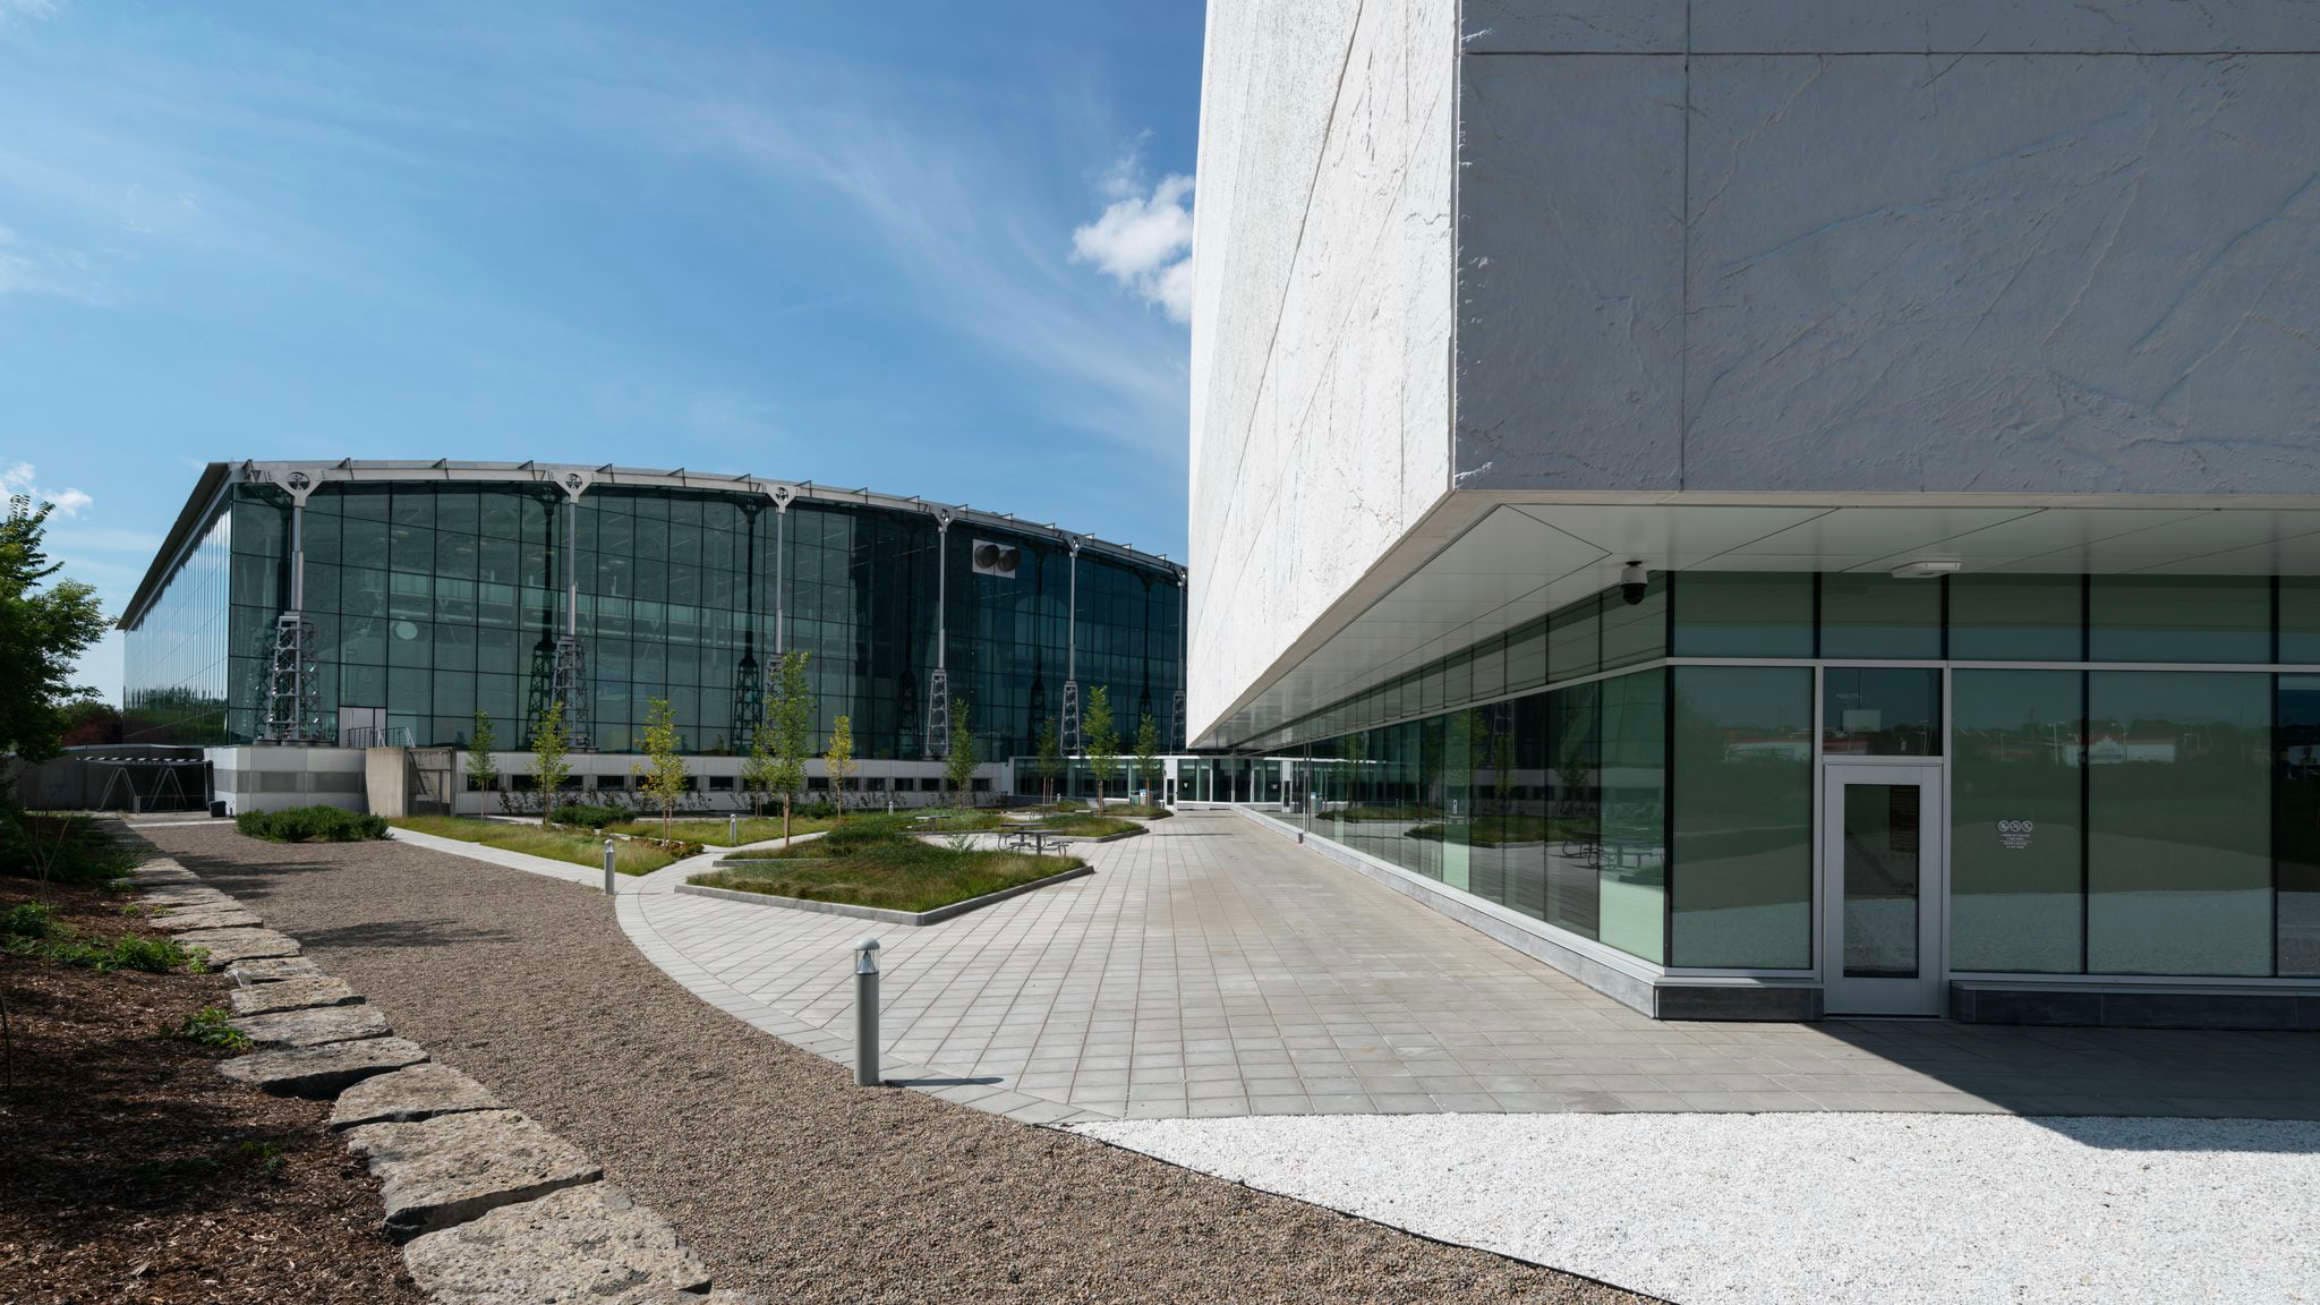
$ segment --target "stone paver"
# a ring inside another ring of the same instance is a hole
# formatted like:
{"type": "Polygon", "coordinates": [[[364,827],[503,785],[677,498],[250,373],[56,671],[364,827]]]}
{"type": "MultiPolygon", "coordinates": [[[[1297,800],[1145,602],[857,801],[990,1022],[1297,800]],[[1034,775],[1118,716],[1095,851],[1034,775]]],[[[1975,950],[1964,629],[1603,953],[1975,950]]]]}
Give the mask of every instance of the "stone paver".
{"type": "Polygon", "coordinates": [[[496,1209],[469,1223],[416,1238],[404,1250],[413,1279],[440,1305],[513,1305],[517,1302],[568,1301],[615,1302],[639,1299],[642,1292],[705,1292],[711,1274],[662,1219],[616,1185],[597,1181],[496,1209]]]}
{"type": "Polygon", "coordinates": [[[200,947],[207,952],[213,966],[244,960],[296,956],[303,950],[296,941],[274,930],[250,927],[233,927],[195,930],[178,935],[178,941],[187,948],[200,947]]]}
{"type": "Polygon", "coordinates": [[[233,1013],[237,1016],[249,1016],[309,1008],[351,1005],[363,1000],[341,979],[315,976],[262,983],[234,989],[230,994],[233,1013]]]}
{"type": "Polygon", "coordinates": [[[439,1115],[476,1110],[505,1108],[506,1104],[473,1078],[444,1064],[429,1062],[374,1076],[348,1087],[336,1101],[329,1123],[334,1130],[380,1122],[410,1122],[439,1115]]]}
{"type": "Polygon", "coordinates": [[[335,1005],[277,1011],[233,1018],[228,1022],[259,1046],[306,1047],[378,1037],[391,1031],[384,1014],[370,1005],[335,1005]]]}
{"type": "Polygon", "coordinates": [[[461,1224],[500,1207],[601,1178],[601,1168],[583,1152],[515,1110],[491,1110],[441,1115],[421,1121],[369,1124],[346,1132],[348,1149],[368,1161],[372,1173],[381,1180],[387,1230],[403,1239],[461,1224]]]}
{"type": "Polygon", "coordinates": [[[151,917],[146,921],[153,928],[167,932],[182,932],[260,927],[263,922],[258,916],[246,910],[219,906],[194,909],[166,911],[151,917]]]}
{"type": "Polygon", "coordinates": [[[220,1074],[276,1094],[320,1099],[331,1097],[349,1085],[369,1077],[426,1061],[429,1055],[420,1045],[400,1037],[381,1037],[326,1045],[259,1052],[219,1063],[220,1074]]]}
{"type": "Polygon", "coordinates": [[[851,942],[868,931],[881,936],[887,1077],[1034,1122],[1294,1113],[1918,1111],[2080,1115],[2133,1114],[2320,1118],[2320,1039],[2306,1034],[1973,1026],[1936,1021],[1829,1021],[1813,1025],[1656,1022],[1240,816],[1192,811],[1155,824],[1149,836],[1077,848],[1097,873],[924,929],[882,929],[841,918],[673,893],[673,884],[701,867],[676,865],[622,888],[620,920],[642,952],[708,1002],[764,1030],[842,1062],[852,1060],[851,942]]]}
{"type": "Polygon", "coordinates": [[[323,977],[323,971],[312,959],[302,956],[237,961],[228,967],[227,972],[239,985],[248,986],[281,982],[295,979],[323,977]]]}

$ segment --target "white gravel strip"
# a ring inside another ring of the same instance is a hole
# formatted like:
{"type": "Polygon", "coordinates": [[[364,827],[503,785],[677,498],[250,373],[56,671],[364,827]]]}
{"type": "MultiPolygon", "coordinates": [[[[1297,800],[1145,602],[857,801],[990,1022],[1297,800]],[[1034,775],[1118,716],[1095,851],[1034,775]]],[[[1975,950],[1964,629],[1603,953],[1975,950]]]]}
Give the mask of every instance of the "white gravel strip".
{"type": "Polygon", "coordinates": [[[2320,1123],[1827,1113],[1817,1114],[1313,1116],[1086,1122],[1074,1130],[1181,1165],[1439,1239],[1507,1254],[1688,1305],[1779,1302],[1967,1303],[2320,1302],[2320,1123]]]}

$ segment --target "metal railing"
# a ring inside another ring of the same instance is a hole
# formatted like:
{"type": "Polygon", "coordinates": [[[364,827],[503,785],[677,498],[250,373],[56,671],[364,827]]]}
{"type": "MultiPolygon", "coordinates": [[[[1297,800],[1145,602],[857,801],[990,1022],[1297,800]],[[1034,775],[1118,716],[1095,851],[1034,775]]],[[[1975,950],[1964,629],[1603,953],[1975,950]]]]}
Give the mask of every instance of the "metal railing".
{"type": "Polygon", "coordinates": [[[411,726],[363,726],[351,727],[344,732],[341,746],[352,748],[387,747],[411,748],[415,746],[411,726]]]}

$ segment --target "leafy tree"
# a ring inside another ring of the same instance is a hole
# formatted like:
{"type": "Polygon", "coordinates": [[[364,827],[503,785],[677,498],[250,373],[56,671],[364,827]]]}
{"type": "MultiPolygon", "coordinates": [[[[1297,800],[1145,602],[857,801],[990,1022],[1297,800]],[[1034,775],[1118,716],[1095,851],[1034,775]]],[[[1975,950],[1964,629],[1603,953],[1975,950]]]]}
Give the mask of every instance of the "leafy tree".
{"type": "Polygon", "coordinates": [[[945,759],[944,772],[952,791],[952,801],[955,806],[959,792],[967,792],[969,805],[975,805],[971,790],[971,783],[978,761],[970,717],[970,703],[963,698],[954,701],[951,708],[951,736],[949,752],[945,759]]]}
{"type": "Polygon", "coordinates": [[[835,718],[828,748],[824,758],[825,768],[840,820],[844,815],[846,784],[857,769],[854,756],[850,716],[841,714],[835,718]]]}
{"type": "Polygon", "coordinates": [[[93,587],[84,582],[55,578],[62,567],[46,557],[43,542],[45,524],[54,506],[13,495],[0,522],[0,754],[12,753],[30,762],[55,755],[74,705],[95,698],[95,690],[70,684],[76,658],[101,638],[107,625],[93,587]]]}
{"type": "Polygon", "coordinates": [[[1096,806],[1099,813],[1103,810],[1108,785],[1119,772],[1119,737],[1106,687],[1096,686],[1090,689],[1082,719],[1082,729],[1086,756],[1096,784],[1096,806]]]}
{"type": "Polygon", "coordinates": [[[64,747],[118,744],[122,741],[124,725],[121,713],[109,703],[97,698],[84,698],[72,702],[65,710],[64,730],[60,741],[64,747]]]}
{"type": "Polygon", "coordinates": [[[764,777],[766,789],[781,796],[784,846],[788,846],[795,798],[806,787],[806,766],[816,708],[807,672],[810,654],[800,649],[784,653],[770,670],[773,677],[765,727],[756,732],[761,737],[771,734],[764,777]]]}
{"type": "Polygon", "coordinates": [[[1151,713],[1144,713],[1141,717],[1134,745],[1134,779],[1151,789],[1158,789],[1160,781],[1160,767],[1157,755],[1160,749],[1158,727],[1151,713]]]}
{"type": "Polygon", "coordinates": [[[564,723],[564,703],[559,699],[553,703],[540,718],[534,732],[533,749],[535,784],[541,796],[541,822],[544,827],[548,823],[565,781],[571,774],[564,723]]]}
{"type": "Polygon", "coordinates": [[[1062,751],[1058,726],[1055,718],[1049,717],[1042,725],[1037,747],[1036,771],[1043,783],[1043,802],[1050,805],[1055,801],[1057,784],[1064,772],[1065,763],[1062,751]]]}
{"type": "Polygon", "coordinates": [[[469,747],[466,757],[466,775],[474,789],[487,792],[497,788],[498,772],[492,755],[496,742],[494,730],[489,716],[483,709],[477,709],[474,714],[469,747]]]}
{"type": "Polygon", "coordinates": [[[661,810],[664,840],[669,837],[669,827],[675,807],[686,791],[688,779],[685,761],[680,752],[682,740],[669,699],[653,698],[648,701],[648,713],[642,737],[648,764],[643,770],[643,791],[661,810]]]}

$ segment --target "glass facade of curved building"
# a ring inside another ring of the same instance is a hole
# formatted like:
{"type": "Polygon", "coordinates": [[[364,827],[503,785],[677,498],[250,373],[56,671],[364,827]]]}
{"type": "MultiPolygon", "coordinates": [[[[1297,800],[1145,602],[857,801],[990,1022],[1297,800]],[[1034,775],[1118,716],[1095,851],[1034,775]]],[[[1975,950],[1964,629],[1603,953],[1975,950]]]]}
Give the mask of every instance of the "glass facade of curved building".
{"type": "MultiPolygon", "coordinates": [[[[812,749],[825,749],[836,717],[849,716],[856,754],[869,759],[928,757],[931,686],[941,647],[952,720],[964,715],[983,759],[1035,751],[1042,722],[1059,719],[1073,669],[1082,694],[1102,686],[1128,722],[1150,712],[1164,732],[1180,728],[1182,570],[1163,560],[1075,537],[982,514],[961,515],[944,530],[932,504],[803,488],[777,502],[758,481],[723,489],[672,473],[601,473],[574,499],[537,469],[439,471],[369,465],[345,480],[316,465],[298,528],[315,742],[381,737],[423,746],[466,746],[482,712],[500,749],[521,748],[550,700],[569,587],[590,741],[596,752],[635,751],[651,700],[670,703],[687,752],[714,755],[746,752],[778,649],[806,651],[819,714],[812,749]]],[[[263,472],[232,475],[181,521],[182,555],[162,558],[127,618],[126,699],[132,741],[240,744],[266,736],[267,687],[281,615],[292,608],[293,491],[263,472]]]]}

